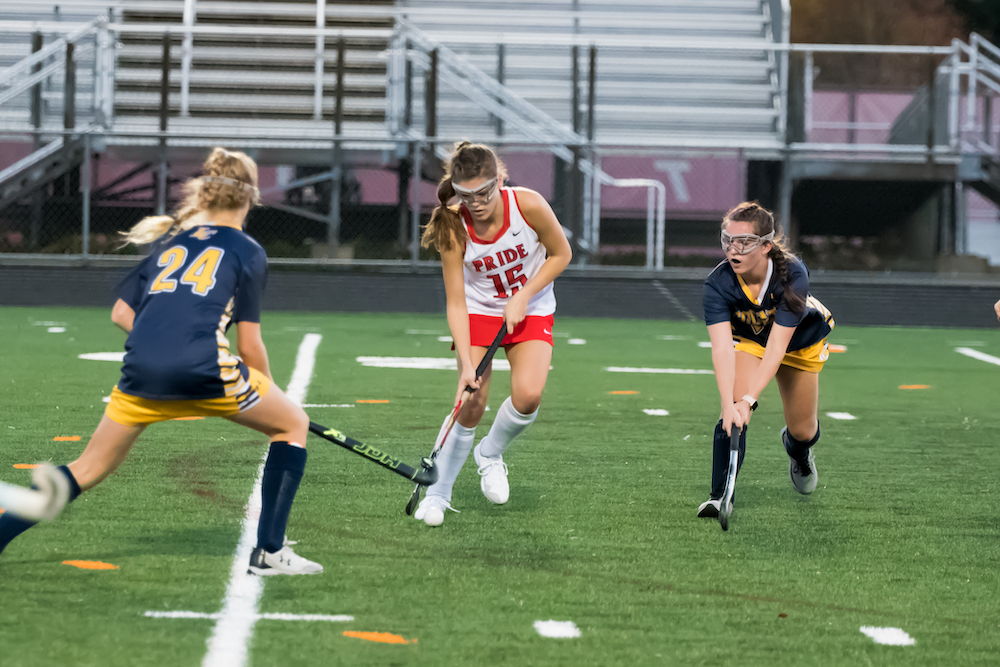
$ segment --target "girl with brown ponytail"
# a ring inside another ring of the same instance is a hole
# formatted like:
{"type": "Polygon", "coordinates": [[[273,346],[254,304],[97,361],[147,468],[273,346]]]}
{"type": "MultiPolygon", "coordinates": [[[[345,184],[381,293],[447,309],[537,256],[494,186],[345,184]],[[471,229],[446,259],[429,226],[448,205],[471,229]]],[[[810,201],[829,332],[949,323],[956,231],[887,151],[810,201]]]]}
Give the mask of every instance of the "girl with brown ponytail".
{"type": "MultiPolygon", "coordinates": [[[[244,153],[215,148],[205,162],[203,175],[186,183],[187,198],[177,215],[145,218],[124,235],[126,242],[141,244],[155,242],[149,255],[117,286],[112,321],[128,333],[121,379],[112,391],[106,412],[79,458],[58,470],[68,484],[70,501],[101,482],[123,463],[140,434],[151,424],[180,417],[203,416],[221,417],[268,435],[271,442],[262,480],[262,497],[256,548],[251,553],[247,570],[257,575],[322,573],[322,566],[297,555],[284,544],[286,522],[304,469],[309,417],[272,382],[267,352],[260,335],[260,299],[266,281],[267,259],[263,248],[242,230],[249,208],[258,202],[256,163],[244,153]],[[226,331],[236,323],[238,356],[231,353],[226,331]]],[[[0,516],[0,550],[34,522],[5,513],[0,516]]]]}
{"type": "Polygon", "coordinates": [[[455,424],[442,445],[437,458],[438,482],[430,487],[414,516],[431,526],[440,525],[450,504],[454,482],[474,443],[475,430],[485,410],[491,379],[491,367],[479,378],[475,371],[502,324],[508,331],[502,341],[511,369],[511,394],[500,407],[487,436],[474,448],[483,493],[494,505],[508,502],[507,466],[502,456],[516,437],[535,421],[552,354],[555,301],[552,282],[570,262],[572,252],[559,222],[543,197],[531,189],[504,187],[506,172],[500,159],[486,146],[463,142],[456,145],[438,189],[439,203],[422,237],[424,248],[432,245],[440,252],[447,299],[447,317],[458,359],[458,385],[455,400],[457,406],[467,385],[474,390],[459,412],[455,424]]]}
{"type": "MultiPolygon", "coordinates": [[[[698,517],[718,517],[729,460],[730,429],[746,427],[765,387],[775,377],[780,391],[786,425],[781,432],[781,440],[790,459],[790,477],[796,491],[808,495],[815,490],[818,478],[812,448],[820,437],[818,417],[818,375],[829,355],[827,337],[835,324],[829,311],[809,293],[808,271],[802,262],[785,248],[771,212],[754,202],[743,202],[728,212],[722,222],[721,241],[727,256],[706,279],[703,294],[704,314],[711,341],[713,364],[721,400],[721,417],[714,432],[711,498],[698,508],[698,517]]],[[[741,428],[739,462],[741,466],[745,450],[746,428],[741,428]]]]}

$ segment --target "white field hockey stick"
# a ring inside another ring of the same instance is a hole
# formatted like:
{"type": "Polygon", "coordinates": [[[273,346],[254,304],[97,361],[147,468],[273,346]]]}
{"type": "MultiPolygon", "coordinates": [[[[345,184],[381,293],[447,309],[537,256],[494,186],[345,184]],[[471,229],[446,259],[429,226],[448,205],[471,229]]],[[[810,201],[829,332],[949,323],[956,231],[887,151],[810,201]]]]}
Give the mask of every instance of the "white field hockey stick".
{"type": "MultiPolygon", "coordinates": [[[[462,407],[475,390],[467,385],[464,390],[437,439],[429,458],[432,465],[452,428],[462,407]]],[[[479,380],[488,367],[507,331],[507,324],[503,322],[493,341],[476,369],[476,379],[479,380]]],[[[421,484],[416,484],[405,509],[406,515],[412,515],[419,503],[421,484]]]]}
{"type": "Polygon", "coordinates": [[[731,424],[730,435],[730,452],[727,476],[721,501],[718,518],[723,531],[728,531],[729,517],[732,511],[732,501],[734,493],[739,461],[739,448],[740,434],[743,429],[731,424]]]}
{"type": "Polygon", "coordinates": [[[14,515],[30,521],[49,521],[55,518],[68,502],[69,496],[69,482],[65,475],[52,465],[44,462],[32,471],[32,478],[37,490],[0,482],[0,507],[14,515]]]}

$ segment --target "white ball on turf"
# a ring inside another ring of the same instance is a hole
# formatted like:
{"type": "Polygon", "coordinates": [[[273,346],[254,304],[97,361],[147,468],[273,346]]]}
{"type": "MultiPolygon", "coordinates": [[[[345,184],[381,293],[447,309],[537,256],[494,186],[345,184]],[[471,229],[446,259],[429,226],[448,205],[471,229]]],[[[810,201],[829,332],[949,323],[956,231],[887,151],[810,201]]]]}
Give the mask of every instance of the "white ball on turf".
{"type": "Polygon", "coordinates": [[[444,513],[442,509],[433,506],[426,509],[423,518],[426,525],[431,526],[439,526],[443,523],[444,517],[444,513]]]}

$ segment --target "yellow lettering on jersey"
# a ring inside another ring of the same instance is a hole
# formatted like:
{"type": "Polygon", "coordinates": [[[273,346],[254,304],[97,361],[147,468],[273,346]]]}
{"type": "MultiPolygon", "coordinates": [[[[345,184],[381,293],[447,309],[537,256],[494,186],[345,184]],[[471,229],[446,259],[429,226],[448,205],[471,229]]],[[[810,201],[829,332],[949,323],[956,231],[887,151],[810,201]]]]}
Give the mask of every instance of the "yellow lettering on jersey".
{"type": "Polygon", "coordinates": [[[192,237],[204,241],[208,240],[217,231],[212,229],[206,226],[200,226],[196,231],[192,233],[192,237]]]}
{"type": "Polygon", "coordinates": [[[173,292],[177,286],[177,281],[169,278],[169,276],[178,270],[184,263],[187,256],[187,250],[181,246],[175,246],[162,253],[157,262],[157,266],[166,267],[156,278],[153,282],[149,290],[150,294],[166,292],[173,292]]]}
{"type": "Polygon", "coordinates": [[[181,284],[191,285],[193,294],[204,296],[216,285],[216,273],[220,265],[220,261],[224,254],[222,249],[215,247],[209,247],[197,256],[185,272],[181,280],[181,284]]]}
{"type": "Polygon", "coordinates": [[[775,312],[775,307],[761,311],[750,310],[748,311],[737,311],[736,316],[740,321],[749,325],[755,334],[760,334],[769,323],[775,312]]]}

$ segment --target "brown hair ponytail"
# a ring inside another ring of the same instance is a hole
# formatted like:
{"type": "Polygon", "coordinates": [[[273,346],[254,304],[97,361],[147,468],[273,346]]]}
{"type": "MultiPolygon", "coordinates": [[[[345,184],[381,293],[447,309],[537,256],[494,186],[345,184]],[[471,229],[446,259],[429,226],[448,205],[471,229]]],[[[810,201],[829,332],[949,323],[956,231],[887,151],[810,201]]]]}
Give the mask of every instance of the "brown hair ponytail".
{"type": "Polygon", "coordinates": [[[451,157],[445,162],[445,173],[437,188],[437,195],[439,202],[421,236],[421,245],[426,248],[432,245],[440,252],[451,250],[455,243],[466,240],[468,236],[460,216],[458,208],[448,204],[457,195],[452,184],[453,180],[460,182],[482,177],[488,179],[497,177],[499,186],[503,184],[507,176],[504,165],[492,150],[487,146],[463,141],[455,145],[451,157]]]}
{"type": "Polygon", "coordinates": [[[784,298],[790,310],[797,313],[804,311],[807,305],[804,297],[794,292],[789,283],[788,270],[790,263],[797,258],[788,248],[783,234],[776,224],[772,213],[755,202],[741,202],[725,215],[723,223],[723,230],[729,222],[748,222],[752,224],[754,234],[762,237],[774,231],[772,246],[767,255],[773,262],[784,289],[784,298]]]}

